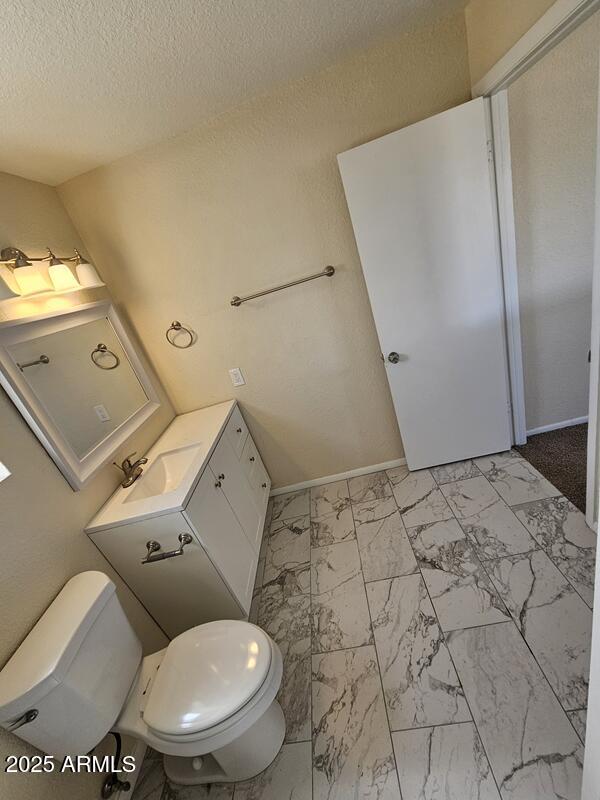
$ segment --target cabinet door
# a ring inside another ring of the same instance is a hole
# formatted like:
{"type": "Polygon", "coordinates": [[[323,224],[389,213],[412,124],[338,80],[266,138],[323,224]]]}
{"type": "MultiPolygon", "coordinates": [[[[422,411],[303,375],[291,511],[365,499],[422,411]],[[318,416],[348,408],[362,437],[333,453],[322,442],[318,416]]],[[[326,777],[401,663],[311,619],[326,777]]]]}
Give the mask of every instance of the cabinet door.
{"type": "Polygon", "coordinates": [[[174,513],[91,534],[93,541],[167,635],[172,638],[191,627],[210,621],[226,618],[244,618],[244,611],[236,601],[182,514],[174,513]],[[145,564],[141,563],[147,554],[146,543],[150,540],[158,541],[163,552],[177,549],[180,545],[178,535],[185,532],[193,534],[193,542],[185,546],[181,556],[145,564]]]}
{"type": "Polygon", "coordinates": [[[249,612],[252,595],[254,577],[258,556],[250,544],[221,488],[223,482],[214,475],[209,465],[205,470],[184,512],[185,516],[192,525],[200,541],[213,562],[245,611],[249,612]]]}
{"type": "Polygon", "coordinates": [[[215,475],[221,483],[224,494],[228,501],[253,548],[258,552],[262,531],[263,515],[257,507],[252,490],[249,485],[242,466],[226,436],[221,436],[220,440],[211,457],[209,465],[215,475]]]}

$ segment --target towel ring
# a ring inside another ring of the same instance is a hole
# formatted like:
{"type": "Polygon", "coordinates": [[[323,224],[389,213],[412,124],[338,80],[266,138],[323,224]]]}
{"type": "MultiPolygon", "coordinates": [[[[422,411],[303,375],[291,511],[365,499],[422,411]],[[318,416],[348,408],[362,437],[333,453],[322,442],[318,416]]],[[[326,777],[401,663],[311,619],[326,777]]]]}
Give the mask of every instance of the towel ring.
{"type": "Polygon", "coordinates": [[[165,335],[168,342],[173,346],[179,349],[187,349],[194,343],[194,336],[193,332],[178,321],[174,320],[167,330],[165,335]],[[189,336],[189,342],[182,344],[175,344],[174,337],[169,335],[173,330],[175,333],[182,332],[189,336]]]}
{"type": "Polygon", "coordinates": [[[117,368],[120,363],[120,358],[115,353],[108,349],[106,345],[100,342],[91,354],[91,359],[96,366],[104,370],[111,370],[117,368]],[[100,363],[98,359],[104,355],[111,355],[114,359],[114,363],[111,365],[104,365],[100,363]]]}

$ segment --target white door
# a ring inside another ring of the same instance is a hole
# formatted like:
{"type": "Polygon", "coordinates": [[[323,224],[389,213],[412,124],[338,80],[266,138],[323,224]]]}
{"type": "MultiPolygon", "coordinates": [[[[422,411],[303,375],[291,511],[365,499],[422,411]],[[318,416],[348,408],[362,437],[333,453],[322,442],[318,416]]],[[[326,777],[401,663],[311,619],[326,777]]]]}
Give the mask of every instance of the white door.
{"type": "Polygon", "coordinates": [[[339,155],[338,160],[354,230],[409,468],[416,469],[504,450],[512,445],[501,276],[487,101],[480,98],[339,155]]]}

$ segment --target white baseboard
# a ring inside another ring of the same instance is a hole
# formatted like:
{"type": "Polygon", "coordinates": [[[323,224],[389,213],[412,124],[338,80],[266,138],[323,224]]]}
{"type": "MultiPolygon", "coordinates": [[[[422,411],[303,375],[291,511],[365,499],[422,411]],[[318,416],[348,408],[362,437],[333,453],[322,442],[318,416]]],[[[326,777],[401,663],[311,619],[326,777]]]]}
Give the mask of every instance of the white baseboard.
{"type": "Polygon", "coordinates": [[[586,423],[588,422],[588,416],[585,416],[563,421],[531,429],[526,431],[527,436],[538,434],[586,423]]]}
{"type": "Polygon", "coordinates": [[[367,466],[332,475],[325,476],[318,478],[274,489],[270,492],[270,496],[275,496],[340,480],[346,479],[400,466],[406,465],[406,458],[393,459],[394,460],[374,465],[367,466]]]}

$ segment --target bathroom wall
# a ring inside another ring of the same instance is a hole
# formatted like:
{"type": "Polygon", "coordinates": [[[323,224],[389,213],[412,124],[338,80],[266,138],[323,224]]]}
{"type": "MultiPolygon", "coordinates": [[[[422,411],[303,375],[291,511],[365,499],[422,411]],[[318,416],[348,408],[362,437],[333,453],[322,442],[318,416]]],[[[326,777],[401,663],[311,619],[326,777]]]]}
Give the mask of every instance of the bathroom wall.
{"type": "Polygon", "coordinates": [[[553,4],[556,0],[471,0],[466,7],[465,11],[471,79],[473,84],[477,83],[486,73],[532,26],[553,4]]]}
{"type": "Polygon", "coordinates": [[[590,340],[594,226],[597,100],[598,96],[598,37],[600,33],[600,14],[596,13],[515,82],[508,91],[509,103],[520,308],[525,385],[526,421],[528,430],[588,415],[589,367],[587,357],[590,340]]]}
{"type": "MultiPolygon", "coordinates": [[[[114,467],[107,466],[91,484],[79,493],[73,492],[4,392],[0,389],[0,459],[13,474],[0,483],[0,605],[3,614],[0,629],[0,666],[7,660],[70,576],[84,570],[95,569],[106,572],[117,584],[120,599],[147,652],[165,645],[163,634],[84,534],[83,527],[119,484],[119,475],[114,467]]],[[[74,246],[84,248],[53,188],[0,173],[0,246],[15,245],[32,255],[43,255],[45,245],[51,245],[59,253],[69,253],[74,246]]],[[[12,800],[39,800],[50,796],[59,800],[83,800],[99,796],[100,775],[7,775],[0,768],[0,797],[12,800]]],[[[0,307],[3,319],[42,310],[48,304],[84,302],[107,295],[102,289],[89,292],[50,300],[13,301],[0,307]]],[[[163,406],[133,438],[124,449],[144,451],[159,435],[174,414],[169,403],[163,396],[163,406]]],[[[0,735],[0,766],[8,754],[27,754],[33,751],[17,738],[3,731],[0,735]]]]}
{"type": "Polygon", "coordinates": [[[402,457],[403,450],[336,162],[337,153],[469,100],[469,78],[463,13],[357,53],[332,67],[259,98],[192,131],[67,182],[58,190],[90,253],[102,269],[119,301],[125,304],[179,413],[235,396],[239,400],[276,487],[402,457]],[[336,266],[335,278],[317,280],[233,309],[228,302],[233,295],[243,295],[322,269],[327,263],[336,266]],[[164,332],[174,318],[193,326],[199,342],[188,350],[175,350],[166,343],[164,332]],[[240,366],[248,385],[233,389],[227,369],[240,366]]]}

